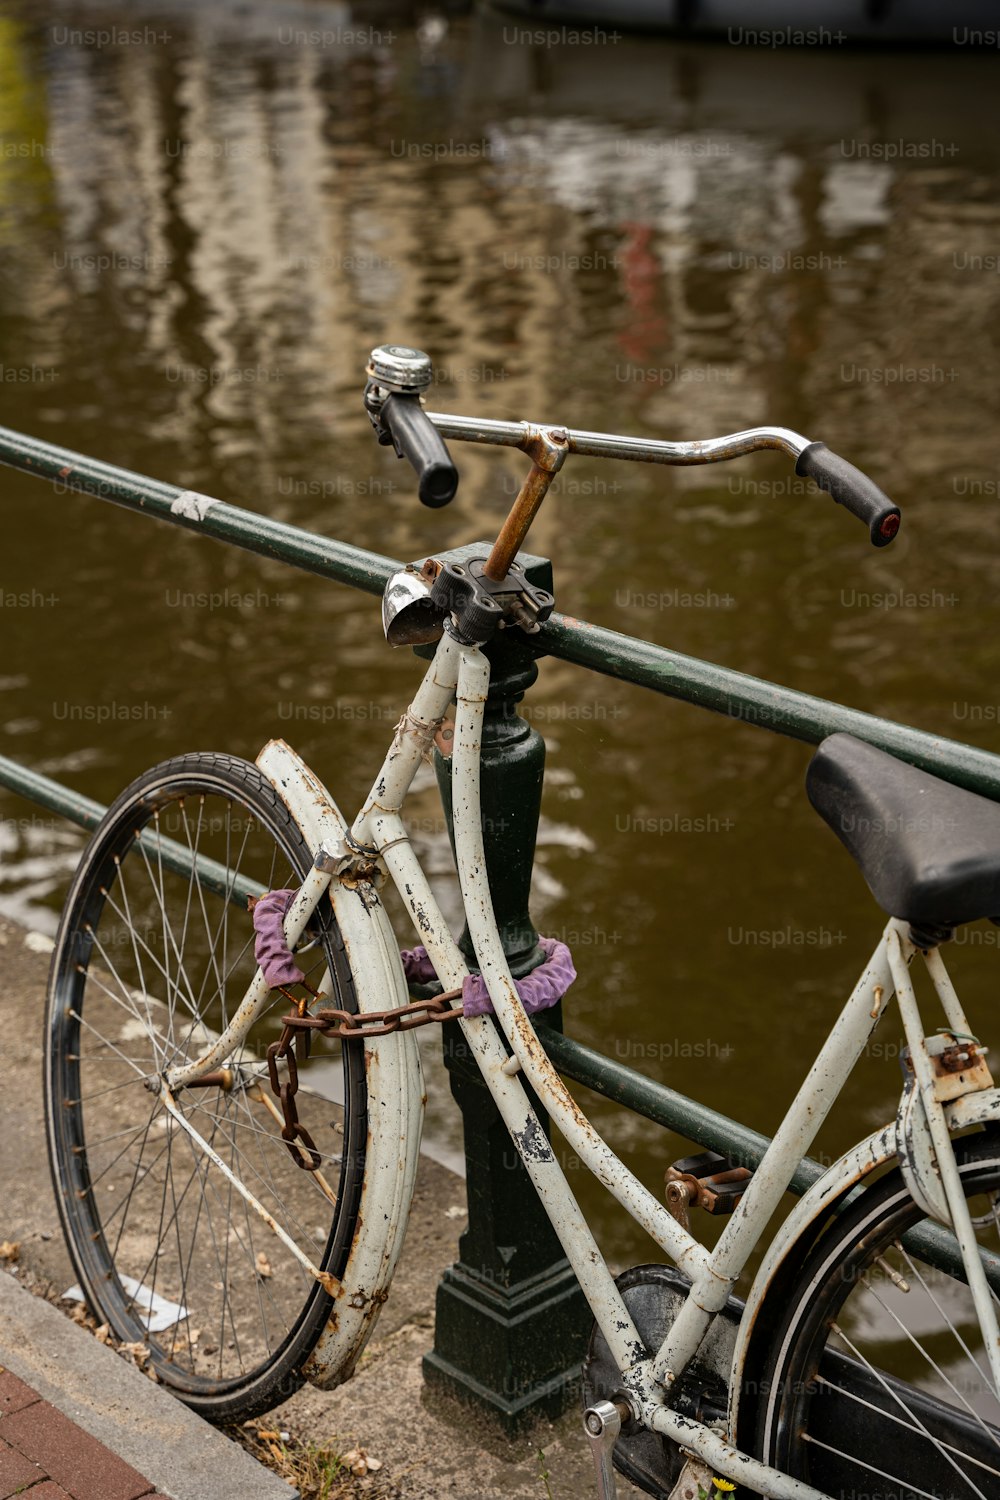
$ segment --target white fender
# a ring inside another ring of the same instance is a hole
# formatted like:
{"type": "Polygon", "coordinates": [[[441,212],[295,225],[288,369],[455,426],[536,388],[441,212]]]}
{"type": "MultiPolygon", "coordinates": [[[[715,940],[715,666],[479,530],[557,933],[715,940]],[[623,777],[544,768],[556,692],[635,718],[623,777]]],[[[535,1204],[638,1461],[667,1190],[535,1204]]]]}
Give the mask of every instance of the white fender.
{"type": "Polygon", "coordinates": [[[739,1326],[729,1385],[729,1432],[736,1433],[743,1365],[762,1305],[784,1260],[815,1220],[825,1218],[831,1204],[870,1173],[894,1158],[896,1153],[894,1125],[887,1125],[853,1148],[830,1167],[801,1198],[772,1241],[752,1285],[739,1326]]]}
{"type": "MultiPolygon", "coordinates": [[[[303,1370],[308,1380],[321,1388],[333,1388],[351,1375],[386,1298],[406,1228],[419,1154],[424,1098],[419,1053],[414,1035],[404,1032],[364,1042],[368,1103],[367,1153],[358,1226],[328,1324],[303,1370]]],[[[398,947],[389,919],[374,887],[366,881],[348,885],[333,878],[329,894],[344,942],[361,1012],[387,1009],[407,1002],[409,998],[398,947]]],[[[257,758],[257,765],[282,799],[312,851],[337,849],[348,826],[328,792],[295,752],[282,740],[271,740],[257,758]]]]}
{"type": "MultiPolygon", "coordinates": [[[[739,1327],[729,1382],[729,1432],[736,1434],[743,1366],[762,1306],[785,1260],[803,1236],[811,1237],[811,1225],[825,1219],[832,1204],[848,1191],[858,1186],[874,1171],[898,1160],[895,1124],[888,1124],[856,1145],[829,1168],[802,1197],[775,1236],[753,1282],[739,1327]]],[[[989,1089],[970,1094],[946,1106],[945,1112],[949,1127],[954,1132],[973,1125],[1000,1122],[1000,1089],[989,1089]]]]}

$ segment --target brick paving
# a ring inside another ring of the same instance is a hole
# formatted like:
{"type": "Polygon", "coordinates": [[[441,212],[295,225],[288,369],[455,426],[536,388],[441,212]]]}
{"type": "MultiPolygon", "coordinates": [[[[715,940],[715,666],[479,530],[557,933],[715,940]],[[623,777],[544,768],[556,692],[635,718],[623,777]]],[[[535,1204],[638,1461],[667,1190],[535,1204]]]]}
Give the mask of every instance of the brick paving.
{"type": "Polygon", "coordinates": [[[10,1371],[0,1368],[0,1500],[23,1495],[39,1500],[156,1500],[156,1488],[142,1475],[45,1400],[10,1371]]]}

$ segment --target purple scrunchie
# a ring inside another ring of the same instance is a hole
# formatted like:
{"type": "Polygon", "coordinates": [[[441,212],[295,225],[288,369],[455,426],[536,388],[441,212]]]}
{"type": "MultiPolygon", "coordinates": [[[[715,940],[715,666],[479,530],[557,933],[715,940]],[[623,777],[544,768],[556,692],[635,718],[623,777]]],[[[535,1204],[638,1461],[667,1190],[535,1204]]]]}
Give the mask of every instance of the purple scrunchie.
{"type": "Polygon", "coordinates": [[[293,889],[271,891],[257,901],[252,913],[252,920],[256,935],[254,945],[255,957],[269,987],[273,989],[303,982],[305,976],[296,964],[287,945],[284,932],[284,917],[296,893],[293,889]]]}
{"type": "MultiPolygon", "coordinates": [[[[305,976],[294,961],[285,939],[284,918],[297,891],[288,889],[271,891],[257,901],[251,914],[256,935],[254,946],[255,957],[269,987],[273,989],[303,982],[305,976]]],[[[532,1014],[553,1006],[565,995],[577,976],[569,948],[557,939],[540,937],[539,944],[545,960],[522,979],[515,981],[517,992],[527,1013],[532,1014]]],[[[485,982],[480,975],[467,975],[462,984],[463,1016],[473,1018],[493,1013],[493,1008],[485,982]]],[[[436,972],[424,946],[401,952],[405,976],[409,982],[429,983],[437,980],[436,972]]]]}
{"type": "MultiPolygon", "coordinates": [[[[553,1006],[563,997],[577,976],[569,948],[557,939],[540,937],[539,946],[545,956],[544,961],[522,979],[515,981],[516,989],[526,1012],[532,1014],[553,1006]]],[[[463,1016],[472,1018],[494,1013],[485,981],[480,975],[467,975],[462,984],[463,1016]]],[[[401,952],[405,976],[410,982],[429,983],[438,978],[424,946],[401,952]]]]}

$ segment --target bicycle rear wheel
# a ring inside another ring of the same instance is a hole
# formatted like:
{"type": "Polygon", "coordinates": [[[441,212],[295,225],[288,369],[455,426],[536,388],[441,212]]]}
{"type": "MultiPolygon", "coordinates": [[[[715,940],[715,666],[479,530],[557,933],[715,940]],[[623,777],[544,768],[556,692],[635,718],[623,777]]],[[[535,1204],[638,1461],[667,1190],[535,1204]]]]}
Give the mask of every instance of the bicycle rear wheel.
{"type": "MultiPolygon", "coordinates": [[[[50,1166],[70,1255],[89,1306],[120,1340],[148,1347],[155,1374],[179,1397],[212,1421],[244,1419],[277,1405],[302,1384],[301,1368],[324,1328],[332,1300],[144,1085],[143,1079],[197,1056],[229,1021],[256,970],[248,894],[299,885],[311,866],[311,852],[282,802],[255,766],[225,755],[195,753],[157,766],[135,781],[112,805],[90,842],[71,887],[53,955],[46,1022],[45,1101],[50,1166]],[[196,858],[202,879],[182,869],[196,858]]],[[[340,1276],[358,1223],[367,1140],[367,1095],[362,1048],[318,1043],[297,1095],[298,1114],[322,1153],[319,1173],[302,1170],[281,1139],[282,1113],[268,1086],[265,1053],[289,1001],[275,995],[230,1063],[224,1085],[180,1090],[176,1102],[186,1118],[321,1270],[340,1276]]],[[[297,965],[336,1008],[357,1010],[353,979],[329,902],[322,902],[296,950],[297,965]]]]}
{"type": "MultiPolygon", "coordinates": [[[[873,1185],[824,1232],[804,1263],[765,1365],[758,1411],[758,1451],[772,1464],[836,1497],[880,1496],[880,1500],[913,1500],[917,1497],[1000,1497],[1000,1400],[992,1379],[971,1295],[964,1279],[926,1263],[903,1237],[928,1221],[910,1196],[897,1169],[873,1185]]],[[[992,1131],[955,1142],[961,1176],[983,1251],[1000,1253],[1000,1138],[992,1131]]],[[[999,1261],[993,1260],[987,1270],[995,1298],[1000,1290],[999,1261]]]]}

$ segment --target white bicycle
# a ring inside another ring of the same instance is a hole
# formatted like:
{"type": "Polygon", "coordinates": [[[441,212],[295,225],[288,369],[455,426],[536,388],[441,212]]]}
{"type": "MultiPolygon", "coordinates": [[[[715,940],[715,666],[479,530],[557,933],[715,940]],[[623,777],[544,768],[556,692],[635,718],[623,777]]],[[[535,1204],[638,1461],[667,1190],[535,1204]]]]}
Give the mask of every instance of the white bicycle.
{"type": "MultiPolygon", "coordinates": [[[[529,582],[516,557],[553,476],[571,452],[692,465],[775,447],[867,524],[876,546],[892,540],[900,514],[869,479],[823,446],[782,428],[759,428],[710,441],[675,443],[427,413],[420,398],[431,368],[419,352],[389,345],[373,353],[365,401],[379,436],[414,463],[425,503],[446,504],[458,481],[443,438],[519,447],[533,461],[489,557],[402,570],[386,586],[382,616],[391,643],[438,642],[361,811],[349,822],[290,746],[273,739],[252,765],[223,754],[190,754],[149,769],[116,800],[93,835],[71,886],[53,958],[46,1026],[45,1098],[51,1163],[66,1238],[87,1302],[120,1340],[146,1343],[159,1380],[210,1419],[235,1421],[271,1408],[307,1379],[328,1388],[350,1375],[387,1295],[405,1229],[419,1150],[423,1086],[413,1025],[432,1020],[460,1026],[596,1319],[584,1375],[600,1495],[614,1495],[613,1463],[654,1495],[715,1473],[767,1497],[1000,1496],[1000,1243],[1000,1099],[939,952],[957,924],[1000,915],[1000,808],[842,734],[824,741],[809,767],[808,795],[859,864],[889,925],[753,1175],[707,1153],[675,1164],[665,1206],[626,1168],[583,1115],[547,1058],[508,966],[491,906],[480,805],[479,748],[490,670],[482,649],[499,628],[535,632],[554,606],[552,596],[529,582]],[[795,1206],[767,1247],[744,1306],[730,1295],[810,1144],[894,996],[907,1042],[899,1115],[839,1159],[795,1206]],[[451,714],[454,838],[461,893],[482,980],[470,973],[416,857],[401,813],[414,776],[451,714]],[[611,1276],[523,1086],[530,1085],[571,1149],[674,1263],[611,1276]],[[378,890],[390,879],[409,912],[440,993],[416,1003],[378,890]],[[711,1253],[686,1227],[692,1204],[731,1211],[711,1253]],[[919,952],[942,1015],[923,1020],[909,971],[919,952]]],[[[558,990],[560,956],[547,944],[536,990],[558,990]]]]}

